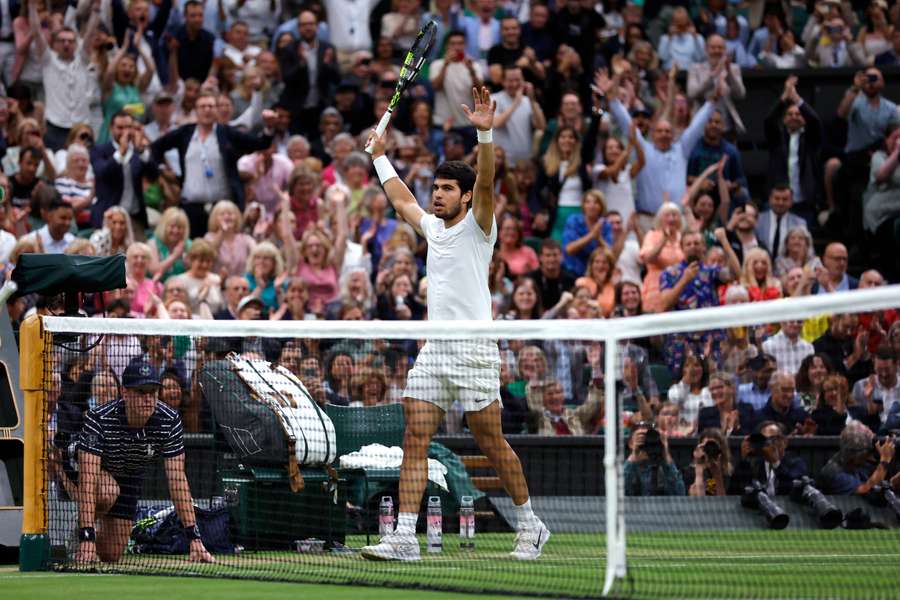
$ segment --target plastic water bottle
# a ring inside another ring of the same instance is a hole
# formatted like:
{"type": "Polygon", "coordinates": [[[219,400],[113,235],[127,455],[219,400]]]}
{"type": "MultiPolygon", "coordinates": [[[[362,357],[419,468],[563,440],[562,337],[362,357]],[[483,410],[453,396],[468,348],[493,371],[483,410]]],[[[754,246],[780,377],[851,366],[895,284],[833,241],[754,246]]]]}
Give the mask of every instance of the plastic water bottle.
{"type": "Polygon", "coordinates": [[[379,509],[379,535],[384,536],[394,532],[394,511],[392,497],[390,496],[383,496],[381,499],[379,509]]]}
{"type": "Polygon", "coordinates": [[[428,498],[427,513],[427,553],[442,553],[442,515],[440,499],[438,496],[432,496],[428,498]]]}
{"type": "Polygon", "coordinates": [[[459,547],[461,551],[470,552],[474,550],[475,542],[475,525],[474,502],[473,497],[469,496],[463,496],[460,503],[459,524],[459,547]]]}

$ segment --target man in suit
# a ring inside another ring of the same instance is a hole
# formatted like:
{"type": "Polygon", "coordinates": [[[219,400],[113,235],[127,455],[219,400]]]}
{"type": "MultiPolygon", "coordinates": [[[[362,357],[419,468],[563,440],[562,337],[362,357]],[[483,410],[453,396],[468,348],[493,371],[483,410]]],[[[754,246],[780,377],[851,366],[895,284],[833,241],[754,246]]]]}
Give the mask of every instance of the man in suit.
{"type": "Polygon", "coordinates": [[[790,212],[793,204],[793,199],[790,185],[786,182],[778,182],[771,188],[768,202],[769,208],[761,213],[758,218],[755,231],[758,239],[762,241],[763,246],[770,254],[774,262],[775,258],[783,253],[785,244],[788,234],[792,229],[799,228],[807,229],[806,222],[802,217],[790,212]]]}
{"type": "Polygon", "coordinates": [[[823,136],[821,121],[812,107],[803,101],[796,89],[797,76],[790,76],[785,82],[783,95],[765,119],[764,126],[769,152],[768,184],[771,190],[776,182],[785,181],[789,183],[793,196],[793,212],[803,217],[808,224],[812,223],[816,213],[816,205],[821,195],[821,185],[823,178],[821,171],[820,152],[823,136]]]}
{"type": "Polygon", "coordinates": [[[333,104],[334,95],[341,78],[335,48],[329,43],[317,40],[318,20],[314,12],[310,10],[302,10],[298,17],[299,39],[278,50],[277,55],[287,93],[283,94],[280,100],[288,109],[293,116],[291,131],[308,136],[315,136],[318,132],[316,126],[322,109],[333,104]]]}
{"type": "Polygon", "coordinates": [[[262,117],[266,128],[261,136],[251,135],[233,127],[216,123],[216,94],[202,92],[195,103],[197,123],[186,124],[164,135],[152,144],[151,149],[156,163],[162,162],[166,151],[177,148],[182,176],[182,207],[188,215],[191,237],[201,237],[207,232],[208,216],[206,205],[225,199],[231,199],[243,210],[244,196],[244,187],[237,168],[237,161],[241,156],[268,148],[273,142],[273,127],[278,115],[272,110],[263,110],[262,117]]]}
{"type": "Polygon", "coordinates": [[[140,125],[135,123],[133,117],[122,109],[112,117],[110,124],[110,141],[93,146],[90,152],[91,163],[95,174],[96,200],[91,207],[91,222],[93,227],[100,228],[103,224],[103,216],[106,210],[113,206],[120,206],[130,215],[132,226],[138,239],[143,239],[143,233],[147,225],[147,216],[144,198],[142,181],[145,176],[152,179],[158,177],[157,161],[152,159],[149,149],[149,142],[140,125]]]}
{"type": "Polygon", "coordinates": [[[793,480],[808,475],[808,468],[803,458],[786,452],[788,441],[782,424],[772,421],[763,421],[754,429],[754,433],[743,439],[741,446],[741,458],[732,477],[732,490],[738,494],[755,479],[764,485],[770,496],[788,494],[792,487],[793,480]]]}

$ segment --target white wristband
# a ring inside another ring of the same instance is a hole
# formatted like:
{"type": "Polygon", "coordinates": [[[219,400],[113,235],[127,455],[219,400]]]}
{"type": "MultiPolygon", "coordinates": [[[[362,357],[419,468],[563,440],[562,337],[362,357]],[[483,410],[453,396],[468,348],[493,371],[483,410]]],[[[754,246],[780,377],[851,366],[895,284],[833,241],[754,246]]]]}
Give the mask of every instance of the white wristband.
{"type": "Polygon", "coordinates": [[[477,139],[478,143],[483,144],[489,144],[493,142],[492,129],[486,131],[478,129],[477,134],[477,139]]]}
{"type": "Polygon", "coordinates": [[[376,172],[382,185],[387,181],[398,176],[394,168],[387,157],[388,156],[383,155],[376,158],[373,162],[376,172]]]}

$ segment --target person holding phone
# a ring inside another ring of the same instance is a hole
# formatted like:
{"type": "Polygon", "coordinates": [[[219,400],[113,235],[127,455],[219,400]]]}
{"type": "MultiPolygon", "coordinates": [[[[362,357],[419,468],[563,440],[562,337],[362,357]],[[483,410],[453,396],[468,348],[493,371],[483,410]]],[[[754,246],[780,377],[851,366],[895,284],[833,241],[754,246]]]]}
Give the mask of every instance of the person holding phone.
{"type": "MultiPolygon", "coordinates": [[[[448,129],[456,128],[464,140],[474,139],[474,130],[463,127],[469,122],[461,107],[471,102],[471,91],[473,87],[481,87],[484,76],[480,63],[466,54],[466,34],[459,29],[447,33],[446,44],[446,51],[443,58],[438,59],[429,66],[429,78],[435,92],[434,112],[432,116],[434,125],[448,129]]],[[[471,148],[467,143],[466,148],[471,148]]]]}
{"type": "MultiPolygon", "coordinates": [[[[719,305],[717,290],[719,283],[730,283],[741,270],[733,252],[726,252],[729,267],[703,263],[706,252],[705,240],[701,232],[689,231],[681,234],[681,249],[685,260],[667,268],[660,276],[660,312],[675,310],[689,310],[719,305]]],[[[719,364],[719,342],[725,337],[722,329],[701,332],[667,335],[665,344],[667,365],[673,375],[680,373],[685,357],[690,353],[712,359],[719,364]]]]}

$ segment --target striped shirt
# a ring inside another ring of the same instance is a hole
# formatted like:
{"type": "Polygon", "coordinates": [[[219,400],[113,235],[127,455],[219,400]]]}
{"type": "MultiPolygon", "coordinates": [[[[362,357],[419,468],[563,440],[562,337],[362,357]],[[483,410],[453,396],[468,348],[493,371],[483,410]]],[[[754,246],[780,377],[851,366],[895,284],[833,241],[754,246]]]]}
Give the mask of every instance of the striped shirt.
{"type": "Polygon", "coordinates": [[[130,427],[127,422],[124,399],[119,399],[86,412],[78,449],[101,457],[101,467],[113,476],[131,476],[141,474],[147,465],[157,457],[172,458],[184,453],[182,422],[177,412],[162,402],[157,402],[156,409],[142,429],[130,427]]]}

